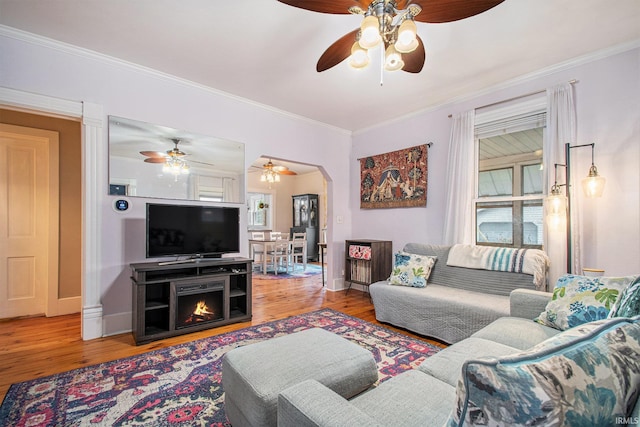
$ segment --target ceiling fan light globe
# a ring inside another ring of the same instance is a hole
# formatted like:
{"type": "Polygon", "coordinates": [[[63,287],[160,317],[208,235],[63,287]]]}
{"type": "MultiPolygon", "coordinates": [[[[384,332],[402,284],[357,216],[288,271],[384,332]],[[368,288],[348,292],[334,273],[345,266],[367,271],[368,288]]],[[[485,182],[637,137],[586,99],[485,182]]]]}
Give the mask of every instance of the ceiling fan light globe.
{"type": "Polygon", "coordinates": [[[397,39],[401,44],[406,45],[410,44],[414,40],[416,39],[417,33],[417,27],[414,21],[409,19],[403,21],[398,30],[398,35],[397,39]]]}
{"type": "Polygon", "coordinates": [[[413,39],[410,43],[406,44],[402,44],[399,39],[394,46],[397,51],[401,53],[408,53],[412,52],[417,49],[419,43],[417,39],[413,39]]]}
{"type": "Polygon", "coordinates": [[[366,67],[369,63],[370,59],[367,50],[361,47],[358,42],[355,42],[352,47],[351,52],[352,52],[349,63],[351,67],[358,69],[366,67]]]}
{"type": "Polygon", "coordinates": [[[361,32],[359,42],[360,46],[365,49],[369,49],[376,46],[380,43],[381,39],[379,28],[378,19],[374,16],[371,15],[366,17],[363,21],[361,25],[361,32]]]}
{"type": "Polygon", "coordinates": [[[402,59],[401,54],[397,51],[393,45],[389,45],[385,53],[385,70],[390,71],[394,71],[401,70],[404,66],[404,62],[402,59]]]}

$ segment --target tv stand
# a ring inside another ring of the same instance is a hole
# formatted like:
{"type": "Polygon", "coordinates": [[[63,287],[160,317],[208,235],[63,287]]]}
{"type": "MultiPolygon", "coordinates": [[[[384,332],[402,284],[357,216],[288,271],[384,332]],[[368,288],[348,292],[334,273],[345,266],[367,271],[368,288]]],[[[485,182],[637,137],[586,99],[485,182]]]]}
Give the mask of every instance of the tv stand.
{"type": "Polygon", "coordinates": [[[133,303],[133,314],[132,318],[133,336],[137,345],[192,332],[250,320],[252,316],[251,288],[252,284],[252,260],[244,258],[200,258],[196,259],[162,262],[135,263],[130,265],[132,271],[133,303]],[[207,301],[210,312],[216,312],[209,318],[202,318],[197,315],[189,317],[197,320],[192,322],[184,320],[185,310],[190,311],[187,306],[197,300],[207,301]]]}

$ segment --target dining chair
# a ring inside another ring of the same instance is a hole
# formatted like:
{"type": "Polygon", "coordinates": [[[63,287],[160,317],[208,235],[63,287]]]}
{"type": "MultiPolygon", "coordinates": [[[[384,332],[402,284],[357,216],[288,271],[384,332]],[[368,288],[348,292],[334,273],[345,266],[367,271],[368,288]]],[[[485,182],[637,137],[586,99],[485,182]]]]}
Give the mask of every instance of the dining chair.
{"type": "Polygon", "coordinates": [[[270,232],[270,240],[275,240],[282,239],[282,232],[281,232],[274,231],[270,232]]]}
{"type": "Polygon", "coordinates": [[[285,272],[289,273],[290,263],[289,265],[290,251],[290,241],[286,239],[276,239],[269,249],[266,253],[267,259],[267,264],[273,266],[273,270],[277,276],[280,267],[285,266],[285,272]]]}
{"type": "Polygon", "coordinates": [[[296,264],[300,263],[303,264],[303,270],[307,271],[306,270],[307,266],[307,241],[305,232],[297,232],[293,233],[291,243],[291,251],[292,267],[294,271],[296,267],[296,264]]]}
{"type": "MultiPolygon", "coordinates": [[[[251,256],[255,265],[260,265],[264,260],[265,255],[264,248],[264,244],[253,244],[253,242],[250,246],[251,250],[251,256]]],[[[265,240],[265,233],[261,231],[252,231],[251,234],[251,240],[265,240]]]]}

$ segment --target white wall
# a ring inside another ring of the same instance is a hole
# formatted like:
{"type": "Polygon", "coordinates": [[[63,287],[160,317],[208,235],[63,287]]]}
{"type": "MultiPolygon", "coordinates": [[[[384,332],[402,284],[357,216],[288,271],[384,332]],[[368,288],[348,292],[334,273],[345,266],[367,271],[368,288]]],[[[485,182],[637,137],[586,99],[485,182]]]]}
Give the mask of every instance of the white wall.
{"type": "MultiPolygon", "coordinates": [[[[579,188],[577,192],[582,202],[583,229],[580,234],[584,243],[583,266],[606,269],[606,275],[621,275],[640,274],[640,118],[640,49],[636,49],[578,65],[559,67],[557,71],[544,72],[503,89],[496,89],[478,97],[417,114],[409,118],[355,134],[351,156],[350,200],[352,236],[358,238],[376,238],[393,240],[394,250],[399,250],[406,242],[442,243],[444,214],[444,185],[448,171],[446,166],[451,122],[449,114],[465,111],[545,89],[554,85],[576,79],[575,87],[577,111],[577,144],[596,143],[596,164],[600,173],[607,181],[603,198],[585,201],[579,188]],[[359,166],[356,159],[421,144],[427,142],[434,142],[428,153],[428,191],[426,208],[359,210],[359,166]]],[[[590,149],[572,149],[572,170],[586,177],[590,164],[590,149]]]]}
{"type": "MultiPolygon", "coordinates": [[[[68,100],[89,102],[103,106],[104,115],[104,141],[107,141],[107,115],[115,115],[241,142],[246,144],[245,166],[266,152],[278,157],[311,164],[323,164],[332,181],[343,183],[348,181],[350,134],[344,131],[243,101],[234,97],[127,64],[47,40],[3,28],[0,32],[0,55],[1,61],[0,86],[68,100]]],[[[116,213],[111,207],[114,198],[107,195],[106,147],[102,148],[105,176],[99,177],[104,183],[104,192],[101,196],[102,210],[100,249],[102,261],[100,279],[105,334],[113,334],[131,327],[131,289],[129,263],[145,261],[144,222],[145,199],[132,199],[131,209],[125,213],[116,213]]],[[[347,210],[349,193],[346,186],[334,186],[330,191],[330,203],[341,207],[342,215],[350,216],[347,210]]],[[[336,224],[332,232],[333,246],[340,248],[344,240],[350,237],[349,224],[336,224]]],[[[341,287],[340,271],[330,267],[328,274],[341,287]]],[[[243,238],[242,255],[248,255],[247,240],[243,238]]],[[[333,251],[334,263],[340,262],[341,254],[333,251]]],[[[246,218],[242,216],[244,223],[241,228],[246,234],[246,218]]],[[[333,280],[328,280],[328,288],[334,287],[333,280]]]]}

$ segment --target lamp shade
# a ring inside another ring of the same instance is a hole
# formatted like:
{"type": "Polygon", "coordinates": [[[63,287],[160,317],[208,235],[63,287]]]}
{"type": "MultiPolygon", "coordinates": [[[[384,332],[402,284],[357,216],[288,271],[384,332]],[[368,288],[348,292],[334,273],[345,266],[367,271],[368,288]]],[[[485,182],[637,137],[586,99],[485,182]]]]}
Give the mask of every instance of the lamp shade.
{"type": "Polygon", "coordinates": [[[583,179],[582,182],[583,189],[586,197],[593,198],[601,197],[603,193],[605,184],[606,181],[604,177],[598,175],[594,165],[592,167],[589,176],[583,179]],[[595,170],[595,172],[591,172],[595,170]]]}
{"type": "Polygon", "coordinates": [[[404,53],[408,53],[414,51],[418,46],[418,42],[416,36],[417,32],[417,28],[415,23],[412,19],[403,21],[398,30],[397,40],[395,44],[395,49],[399,52],[404,53]]]}
{"type": "Polygon", "coordinates": [[[550,230],[557,231],[561,229],[566,224],[567,210],[567,198],[558,191],[552,191],[551,195],[545,198],[544,202],[545,208],[545,213],[547,224],[550,230]]]}
{"type": "Polygon", "coordinates": [[[352,67],[358,69],[366,67],[369,63],[370,59],[367,50],[362,48],[359,43],[360,42],[355,42],[352,46],[350,59],[349,64],[352,67]]]}
{"type": "Polygon", "coordinates": [[[400,53],[396,51],[393,45],[389,45],[385,53],[385,70],[390,71],[396,71],[402,69],[404,66],[404,61],[403,61],[400,53]]]}
{"type": "Polygon", "coordinates": [[[381,40],[381,36],[379,30],[379,25],[378,20],[375,16],[372,15],[365,17],[361,25],[361,32],[359,42],[360,46],[365,49],[369,49],[378,45],[381,40]]]}
{"type": "Polygon", "coordinates": [[[604,193],[604,185],[607,180],[600,176],[596,175],[597,176],[588,176],[582,180],[582,188],[584,191],[585,196],[592,198],[597,197],[602,197],[602,193],[604,193]]]}

